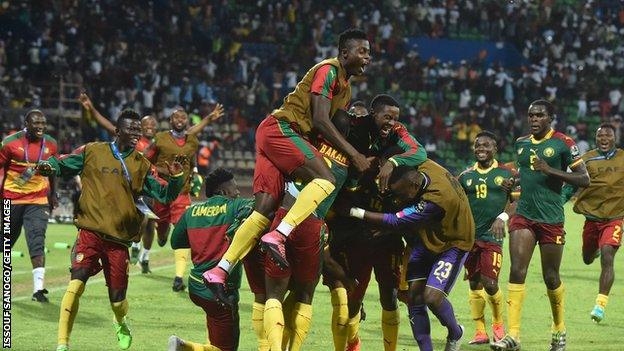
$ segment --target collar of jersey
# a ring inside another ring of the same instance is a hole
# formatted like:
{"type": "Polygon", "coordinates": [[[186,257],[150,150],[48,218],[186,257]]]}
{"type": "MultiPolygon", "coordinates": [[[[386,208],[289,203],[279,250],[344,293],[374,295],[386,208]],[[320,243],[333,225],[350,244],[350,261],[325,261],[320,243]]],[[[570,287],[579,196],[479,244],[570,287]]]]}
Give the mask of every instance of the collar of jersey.
{"type": "MultiPolygon", "coordinates": [[[[135,148],[129,148],[128,150],[122,152],[121,150],[120,152],[120,156],[121,154],[122,158],[125,158],[131,154],[134,149],[135,148]]],[[[113,152],[113,156],[115,156],[110,143],[109,142],[109,147],[111,151],[112,154],[113,152]]]]}
{"type": "Polygon", "coordinates": [[[555,131],[555,130],[551,128],[549,132],[541,139],[540,140],[536,140],[532,134],[530,138],[530,139],[533,144],[539,144],[546,140],[550,139],[554,133],[555,131]]]}
{"type": "Polygon", "coordinates": [[[598,148],[598,154],[608,160],[609,159],[613,158],[617,152],[617,147],[615,147],[615,148],[607,152],[606,153],[601,151],[598,148]]]}
{"type": "Polygon", "coordinates": [[[482,174],[486,174],[493,169],[498,167],[498,161],[495,159],[494,159],[491,166],[489,168],[485,169],[480,168],[478,162],[475,163],[474,168],[478,173],[482,174]]]}

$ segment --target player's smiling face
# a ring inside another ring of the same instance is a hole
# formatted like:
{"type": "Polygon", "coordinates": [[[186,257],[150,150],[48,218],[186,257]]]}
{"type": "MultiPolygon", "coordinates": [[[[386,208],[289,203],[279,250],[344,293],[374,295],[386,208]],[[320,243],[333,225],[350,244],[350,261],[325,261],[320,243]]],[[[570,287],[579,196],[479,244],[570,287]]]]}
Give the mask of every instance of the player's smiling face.
{"type": "Polygon", "coordinates": [[[603,152],[607,152],[611,150],[615,147],[616,137],[615,139],[615,134],[612,128],[606,127],[602,127],[597,130],[596,137],[596,144],[599,150],[603,152]]]}
{"type": "Polygon", "coordinates": [[[489,161],[493,159],[496,152],[496,142],[489,137],[485,136],[482,136],[475,139],[474,148],[475,157],[478,162],[485,162],[489,161]]]}
{"type": "Polygon", "coordinates": [[[31,112],[28,116],[26,120],[26,132],[30,138],[39,140],[43,137],[47,127],[47,121],[45,116],[40,112],[31,112]]]}
{"type": "Polygon", "coordinates": [[[132,119],[124,118],[120,123],[117,129],[117,138],[120,149],[124,149],[128,146],[134,148],[138,141],[141,136],[141,126],[140,121],[132,119]]]}
{"type": "Polygon", "coordinates": [[[349,76],[356,75],[362,75],[364,72],[366,67],[370,62],[370,45],[368,40],[356,39],[352,39],[347,41],[346,49],[344,49],[342,54],[345,61],[345,68],[349,76]]]}
{"type": "Polygon", "coordinates": [[[188,116],[186,112],[182,110],[177,110],[171,115],[170,119],[170,123],[173,130],[177,132],[181,132],[185,130],[188,124],[188,116]]]}
{"type": "Polygon", "coordinates": [[[528,122],[531,134],[537,137],[543,137],[550,129],[550,125],[552,118],[548,113],[546,106],[539,104],[534,104],[529,107],[528,114],[528,122]]]}
{"type": "Polygon", "coordinates": [[[399,118],[400,111],[399,107],[393,106],[383,105],[376,111],[371,111],[375,125],[378,131],[381,138],[387,138],[395,124],[399,118]]]}

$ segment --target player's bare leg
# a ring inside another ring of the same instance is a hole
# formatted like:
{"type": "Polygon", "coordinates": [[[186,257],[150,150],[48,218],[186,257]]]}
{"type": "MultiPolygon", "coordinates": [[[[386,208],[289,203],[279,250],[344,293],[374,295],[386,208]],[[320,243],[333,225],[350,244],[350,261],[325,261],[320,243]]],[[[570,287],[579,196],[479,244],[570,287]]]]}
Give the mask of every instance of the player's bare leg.
{"type": "Polygon", "coordinates": [[[619,247],[608,245],[603,245],[600,250],[601,254],[601,271],[599,283],[599,293],[596,299],[596,304],[591,313],[591,319],[598,323],[604,319],[604,312],[608,299],[609,293],[614,281],[614,276],[615,276],[613,267],[614,263],[614,258],[619,247]]]}
{"type": "Polygon", "coordinates": [[[529,229],[519,229],[511,232],[509,236],[509,247],[511,266],[509,279],[507,299],[508,309],[508,335],[501,340],[490,344],[493,350],[507,350],[511,351],[520,349],[520,330],[522,306],[525,296],[525,281],[528,269],[534,250],[536,242],[534,234],[529,229]]]}
{"type": "Polygon", "coordinates": [[[299,179],[308,184],[301,191],[291,208],[276,229],[264,235],[261,239],[261,245],[267,252],[272,260],[281,267],[288,267],[288,262],[286,258],[285,245],[286,239],[293,229],[307,218],[327,196],[329,196],[335,188],[335,178],[322,158],[315,157],[311,159],[306,159],[303,165],[295,170],[290,176],[292,179],[299,179]]]}

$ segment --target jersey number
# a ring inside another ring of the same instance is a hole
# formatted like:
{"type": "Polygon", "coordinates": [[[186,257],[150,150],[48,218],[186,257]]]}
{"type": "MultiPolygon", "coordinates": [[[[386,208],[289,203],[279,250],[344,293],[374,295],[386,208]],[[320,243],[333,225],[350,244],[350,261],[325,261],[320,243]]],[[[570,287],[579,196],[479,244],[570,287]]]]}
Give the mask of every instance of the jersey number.
{"type": "Polygon", "coordinates": [[[529,156],[530,168],[531,170],[535,170],[533,166],[534,163],[537,158],[538,158],[537,155],[534,154],[529,156]]]}
{"type": "Polygon", "coordinates": [[[487,197],[487,185],[485,184],[478,184],[476,185],[475,186],[476,198],[479,199],[479,198],[483,199],[487,197]]]}
{"type": "Polygon", "coordinates": [[[434,276],[441,282],[448,278],[453,267],[453,264],[443,261],[438,261],[437,264],[438,265],[434,272],[434,276]]]}
{"type": "Polygon", "coordinates": [[[495,252],[493,252],[493,257],[492,255],[493,260],[492,265],[495,267],[500,268],[502,264],[502,254],[495,252]]]}
{"type": "Polygon", "coordinates": [[[614,241],[618,242],[619,244],[621,237],[622,227],[618,225],[616,225],[614,229],[613,235],[612,236],[614,241]]]}

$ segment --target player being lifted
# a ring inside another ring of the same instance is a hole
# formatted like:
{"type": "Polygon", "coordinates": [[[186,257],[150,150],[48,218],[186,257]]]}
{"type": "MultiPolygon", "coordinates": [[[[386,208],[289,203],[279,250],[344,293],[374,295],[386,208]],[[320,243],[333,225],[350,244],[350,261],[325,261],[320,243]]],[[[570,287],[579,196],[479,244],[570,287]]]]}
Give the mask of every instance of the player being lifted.
{"type": "Polygon", "coordinates": [[[503,317],[503,296],[498,285],[498,278],[502,263],[502,243],[505,233],[505,223],[508,219],[509,196],[508,189],[504,187],[504,181],[514,176],[514,172],[498,162],[495,158],[497,151],[497,139],[495,135],[487,130],[479,133],[474,141],[474,153],[477,161],[474,166],[463,172],[458,179],[468,197],[476,228],[476,241],[465,262],[466,274],[470,284],[469,301],[472,318],[476,323],[476,334],[469,344],[488,344],[489,340],[485,326],[484,310],[487,301],[492,309],[492,326],[493,340],[498,341],[505,336],[503,317]]]}
{"type": "Polygon", "coordinates": [[[222,296],[226,277],[233,265],[250,251],[260,235],[268,226],[280,202],[284,190],[285,176],[302,180],[305,185],[295,202],[276,229],[264,235],[261,240],[270,255],[280,266],[287,266],[284,242],[292,230],[310,215],[323,200],[330,195],[335,188],[335,179],[316,148],[306,139],[313,128],[330,144],[339,151],[347,155],[354,166],[360,171],[368,170],[370,162],[344,139],[329,118],[339,109],[347,109],[351,97],[350,76],[362,75],[370,60],[370,45],[364,32],[352,29],[344,32],[339,36],[338,57],[322,61],[310,69],[292,92],[285,99],[283,105],[260,123],[256,133],[256,165],[254,174],[253,189],[255,197],[255,210],[241,228],[218,266],[204,273],[205,284],[222,296]]]}
{"type": "Polygon", "coordinates": [[[131,242],[140,240],[140,227],[146,213],[150,211],[140,200],[140,195],[145,194],[166,203],[176,198],[183,184],[182,165],[176,160],[165,164],[171,176],[168,186],[162,186],[151,174],[151,163],[134,149],[141,132],[138,112],[124,109],[118,119],[116,138],[113,142],[99,142],[89,143],[72,154],[58,159],[52,158],[38,167],[40,173],[45,175],[52,174],[67,177],[81,175],[83,190],[79,201],[80,209],[74,222],[80,231],[72,252],[71,279],[61,303],[60,310],[57,351],[68,350],[69,337],[78,311],[79,301],[89,277],[103,270],[107,285],[110,302],[115,318],[114,326],[120,349],[128,349],[132,341],[132,337],[125,319],[128,309],[126,294],[128,283],[128,248],[131,242]]]}
{"type": "MultiPolygon", "coordinates": [[[[154,141],[144,152],[145,156],[156,166],[159,176],[166,179],[170,176],[165,166],[165,162],[170,162],[178,156],[184,156],[183,164],[184,168],[185,185],[178,198],[167,205],[155,200],[154,211],[159,218],[157,222],[158,244],[164,246],[168,235],[170,224],[175,225],[186,209],[191,205],[190,190],[191,175],[195,157],[199,147],[199,141],[197,136],[207,125],[223,116],[223,108],[222,104],[217,104],[213,111],[201,120],[198,124],[187,129],[188,125],[188,114],[181,108],[176,109],[170,116],[170,122],[171,130],[158,132],[154,137],[154,141]]],[[[181,291],[185,289],[182,277],[183,277],[191,249],[178,249],[173,251],[175,256],[175,275],[172,288],[175,291],[181,291]]]]}
{"type": "MultiPolygon", "coordinates": [[[[600,255],[601,270],[598,293],[595,306],[591,312],[591,318],[597,323],[604,319],[604,311],[608,301],[609,293],[614,281],[614,258],[621,243],[624,209],[624,151],[615,146],[615,127],[610,124],[601,124],[596,133],[596,149],[590,151],[582,156],[587,168],[591,181],[589,187],[581,188],[577,195],[577,199],[574,205],[574,211],[586,217],[582,235],[583,239],[582,256],[585,264],[590,264],[600,255]]],[[[576,187],[566,184],[564,188],[565,201],[576,192],[576,187]]]]}
{"type": "Polygon", "coordinates": [[[462,267],[467,253],[474,244],[475,227],[468,200],[460,184],[448,171],[429,159],[418,167],[400,166],[395,169],[389,181],[391,191],[397,203],[404,209],[396,213],[378,213],[355,207],[350,209],[350,216],[362,219],[368,223],[385,226],[406,234],[413,248],[407,268],[407,279],[410,283],[409,292],[409,314],[413,334],[421,351],[433,351],[430,333],[430,324],[427,309],[431,311],[448,330],[445,351],[458,351],[465,330],[457,322],[451,303],[447,298],[462,267]]]}
{"type": "Polygon", "coordinates": [[[554,106],[547,100],[536,100],[528,108],[528,118],[531,134],[518,139],[515,144],[519,171],[521,192],[516,211],[509,224],[510,238],[509,244],[511,265],[508,289],[508,335],[502,340],[491,344],[492,350],[520,350],[520,338],[521,311],[525,296],[525,280],[529,264],[536,244],[540,247],[542,273],[550,302],[553,320],[550,351],[561,351],[566,349],[566,331],[564,321],[564,286],[560,278],[559,271],[565,240],[563,203],[561,199],[561,192],[563,181],[582,188],[590,185],[589,177],[584,163],[573,140],[567,136],[552,129],[551,124],[554,118],[554,106]],[[567,172],[568,167],[573,171],[567,172]]]}
{"type": "Polygon", "coordinates": [[[253,199],[240,198],[240,192],[232,173],[220,167],[206,176],[206,201],[192,205],[184,213],[172,232],[171,243],[173,249],[190,248],[193,265],[188,279],[189,295],[194,304],[203,309],[206,315],[206,322],[210,344],[204,345],[183,340],[174,335],[169,338],[169,351],[191,351],[195,350],[212,351],[237,351],[240,333],[239,324],[238,304],[242,270],[239,264],[227,278],[228,299],[233,309],[227,308],[218,302],[210,290],[203,285],[202,274],[208,269],[214,267],[227,248],[235,231],[244,219],[248,217],[253,208],[253,199]]]}

